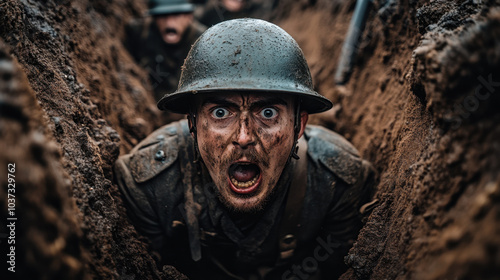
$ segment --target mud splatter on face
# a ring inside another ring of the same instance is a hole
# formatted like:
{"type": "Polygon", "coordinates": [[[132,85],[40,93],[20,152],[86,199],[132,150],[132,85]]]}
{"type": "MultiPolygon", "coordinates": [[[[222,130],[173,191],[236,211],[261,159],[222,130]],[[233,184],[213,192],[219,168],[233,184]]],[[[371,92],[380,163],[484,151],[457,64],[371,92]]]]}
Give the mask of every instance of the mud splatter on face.
{"type": "Polygon", "coordinates": [[[293,144],[294,110],[294,101],[291,97],[278,94],[235,94],[228,93],[209,97],[200,96],[197,100],[197,123],[202,126],[197,135],[200,154],[214,182],[221,201],[230,209],[241,212],[251,212],[262,208],[272,195],[278,180],[284,168],[293,144]]]}

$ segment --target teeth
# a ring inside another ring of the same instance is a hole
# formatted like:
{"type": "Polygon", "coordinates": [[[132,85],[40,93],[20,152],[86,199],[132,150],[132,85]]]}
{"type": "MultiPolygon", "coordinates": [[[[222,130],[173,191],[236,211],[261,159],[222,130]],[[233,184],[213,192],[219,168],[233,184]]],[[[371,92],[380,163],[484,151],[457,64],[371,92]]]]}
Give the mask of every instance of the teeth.
{"type": "Polygon", "coordinates": [[[231,176],[231,182],[237,187],[241,188],[245,188],[249,187],[253,185],[257,182],[258,178],[258,176],[255,176],[252,180],[245,182],[240,182],[235,179],[235,178],[231,176]]]}

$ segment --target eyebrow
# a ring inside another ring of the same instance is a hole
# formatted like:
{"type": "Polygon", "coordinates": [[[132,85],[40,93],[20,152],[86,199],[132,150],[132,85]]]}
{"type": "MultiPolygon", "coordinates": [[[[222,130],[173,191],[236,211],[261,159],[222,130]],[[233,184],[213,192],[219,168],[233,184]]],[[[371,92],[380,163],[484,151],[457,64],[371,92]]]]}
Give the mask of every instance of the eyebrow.
{"type": "Polygon", "coordinates": [[[256,101],[252,103],[251,107],[254,108],[264,107],[268,106],[277,105],[282,105],[287,106],[288,104],[286,101],[281,98],[275,97],[271,98],[268,98],[256,101]]]}
{"type": "Polygon", "coordinates": [[[231,102],[223,98],[213,97],[211,97],[204,100],[201,105],[202,107],[206,105],[207,104],[213,104],[220,105],[228,107],[239,107],[239,105],[233,102],[231,102]]]}
{"type": "MultiPolygon", "coordinates": [[[[253,102],[251,106],[251,108],[256,108],[274,105],[282,105],[287,106],[288,104],[286,101],[281,98],[277,97],[273,97],[271,98],[267,98],[253,102]]],[[[206,105],[207,104],[214,104],[229,107],[238,107],[240,106],[236,103],[229,101],[226,99],[218,97],[211,97],[204,100],[201,105],[202,107],[206,105]]]]}

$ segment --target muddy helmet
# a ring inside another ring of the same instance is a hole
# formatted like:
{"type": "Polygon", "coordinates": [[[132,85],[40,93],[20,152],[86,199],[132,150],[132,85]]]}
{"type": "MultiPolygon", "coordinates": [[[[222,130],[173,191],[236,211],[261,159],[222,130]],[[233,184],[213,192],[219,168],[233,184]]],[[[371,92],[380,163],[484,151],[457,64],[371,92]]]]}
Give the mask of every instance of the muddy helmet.
{"type": "Polygon", "coordinates": [[[153,16],[160,15],[180,13],[190,13],[194,11],[194,6],[190,3],[185,0],[148,0],[148,9],[149,7],[148,13],[153,16]]]}
{"type": "Polygon", "coordinates": [[[296,95],[301,101],[301,108],[309,113],[317,113],[325,111],[332,107],[332,103],[326,98],[314,91],[310,72],[302,51],[294,39],[281,28],[271,23],[262,20],[246,18],[226,21],[213,26],[200,36],[191,49],[184,63],[182,72],[177,91],[165,95],[158,103],[158,109],[184,114],[189,113],[190,105],[194,96],[198,94],[211,94],[223,92],[232,92],[236,93],[247,92],[264,92],[296,95]]]}

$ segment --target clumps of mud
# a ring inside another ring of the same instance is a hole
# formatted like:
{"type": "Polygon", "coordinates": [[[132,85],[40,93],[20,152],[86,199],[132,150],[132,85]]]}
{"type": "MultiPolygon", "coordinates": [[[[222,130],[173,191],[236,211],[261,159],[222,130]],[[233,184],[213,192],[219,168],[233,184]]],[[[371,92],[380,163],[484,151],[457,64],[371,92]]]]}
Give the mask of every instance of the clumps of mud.
{"type": "MultiPolygon", "coordinates": [[[[19,254],[32,248],[41,251],[29,257],[37,261],[32,273],[43,272],[59,279],[75,279],[87,277],[94,279],[138,278],[143,279],[183,279],[173,268],[158,268],[148,249],[147,241],[140,237],[128,220],[117,188],[113,181],[112,166],[120,153],[124,153],[161,124],[161,116],[147,87],[147,74],[135,64],[122,45],[121,38],[126,21],[143,15],[145,2],[120,0],[103,3],[99,1],[6,1],[0,3],[0,36],[11,51],[2,51],[16,59],[27,78],[26,86],[30,87],[34,95],[15,101],[28,122],[33,118],[42,131],[47,131],[43,139],[29,129],[19,128],[19,139],[13,138],[14,132],[1,135],[9,153],[1,156],[2,160],[19,162],[19,172],[28,168],[24,175],[32,204],[19,206],[33,221],[27,218],[19,222],[18,234],[21,238],[24,234],[35,239],[24,242],[26,247],[19,247],[19,254]],[[31,112],[29,104],[38,104],[41,110],[31,112]],[[38,221],[42,223],[47,214],[47,223],[40,225],[40,232],[36,231],[38,221]],[[59,197],[61,189],[66,190],[70,197],[59,197]],[[69,215],[66,206],[77,205],[69,215]],[[58,212],[67,213],[56,219],[58,212]],[[35,215],[42,215],[37,221],[35,215]],[[44,142],[55,143],[48,146],[44,142]],[[66,220],[67,214],[72,220],[66,220]]],[[[11,129],[22,125],[9,119],[11,129]]]]}
{"type": "Polygon", "coordinates": [[[5,44],[0,41],[0,146],[2,151],[0,157],[0,178],[2,178],[0,193],[0,205],[1,211],[0,220],[2,231],[8,228],[7,234],[10,238],[3,236],[1,240],[2,256],[2,274],[9,275],[8,279],[85,279],[86,254],[81,246],[82,232],[78,225],[78,212],[73,201],[70,197],[71,187],[71,180],[62,168],[59,146],[47,134],[42,113],[27,82],[26,78],[19,65],[6,51],[5,44]],[[7,253],[11,255],[5,260],[7,253]],[[12,260],[12,250],[15,256],[12,260]]]}
{"type": "MultiPolygon", "coordinates": [[[[457,129],[464,123],[473,121],[480,117],[495,114],[497,110],[495,105],[500,101],[500,95],[497,94],[500,88],[500,8],[490,8],[486,6],[474,5],[472,1],[466,1],[463,5],[452,8],[447,14],[457,15],[455,23],[459,26],[452,29],[447,27],[451,19],[443,20],[447,15],[443,15],[436,23],[430,25],[429,32],[425,33],[420,45],[413,51],[412,70],[409,75],[413,88],[425,88],[427,92],[427,107],[435,112],[438,122],[444,131],[457,129]],[[471,16],[465,19],[464,12],[458,8],[472,12],[471,16]]],[[[425,6],[418,11],[429,8],[425,6]]]]}
{"type": "MultiPolygon", "coordinates": [[[[350,268],[340,279],[495,279],[499,276],[500,228],[499,188],[500,184],[500,130],[499,125],[500,87],[499,0],[478,1],[424,0],[402,1],[387,0],[374,2],[360,43],[354,47],[358,48],[359,54],[349,83],[341,87],[333,85],[333,79],[342,44],[356,1],[345,1],[333,10],[320,9],[332,1],[304,1],[278,22],[297,39],[310,65],[315,87],[335,103],[334,110],[309,118],[313,122],[320,123],[345,135],[359,150],[363,157],[373,162],[381,177],[374,196],[380,201],[368,218],[353,247],[345,259],[350,268]],[[298,18],[306,18],[310,25],[305,25],[298,18]]],[[[281,5],[292,5],[290,1],[283,1],[281,5]]]]}

